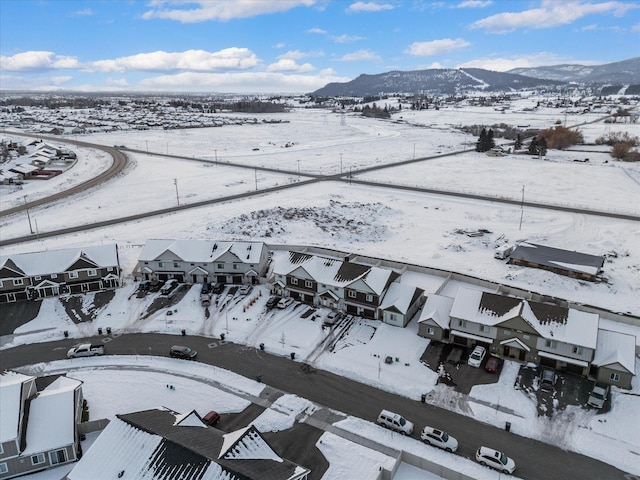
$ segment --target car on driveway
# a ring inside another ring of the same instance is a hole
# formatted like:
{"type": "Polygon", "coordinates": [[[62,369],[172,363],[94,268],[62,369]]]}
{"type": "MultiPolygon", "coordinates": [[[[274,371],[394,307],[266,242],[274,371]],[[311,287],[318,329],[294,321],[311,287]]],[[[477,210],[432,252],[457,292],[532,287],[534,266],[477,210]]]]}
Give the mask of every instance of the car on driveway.
{"type": "Polygon", "coordinates": [[[498,373],[502,367],[503,361],[500,357],[490,356],[487,361],[484,368],[487,372],[494,373],[498,373]]]}
{"type": "Polygon", "coordinates": [[[187,346],[173,345],[170,350],[170,357],[174,358],[191,359],[195,359],[197,355],[197,351],[194,350],[187,346]]]}
{"type": "Polygon", "coordinates": [[[281,299],[281,297],[279,296],[272,296],[267,300],[266,305],[267,309],[271,309],[275,307],[281,299]]]}
{"type": "Polygon", "coordinates": [[[280,309],[284,309],[288,307],[289,305],[293,304],[294,300],[294,299],[290,297],[285,297],[287,298],[281,298],[277,304],[277,307],[280,309]]]}
{"type": "Polygon", "coordinates": [[[421,439],[427,444],[441,448],[449,452],[456,452],[458,447],[458,443],[456,439],[448,435],[447,433],[429,426],[425,426],[421,434],[421,439]]]}
{"type": "Polygon", "coordinates": [[[323,323],[323,326],[332,326],[336,323],[342,318],[342,314],[340,312],[332,311],[327,315],[327,316],[323,323]]]}
{"type": "Polygon", "coordinates": [[[481,465],[493,468],[507,474],[511,474],[515,471],[516,465],[513,459],[510,458],[501,452],[487,447],[481,446],[476,452],[476,459],[481,465]]]}
{"type": "Polygon", "coordinates": [[[553,391],[555,388],[557,376],[554,370],[544,368],[541,374],[540,381],[540,389],[547,391],[553,391]]]}
{"type": "Polygon", "coordinates": [[[587,404],[592,407],[599,409],[603,407],[607,399],[609,391],[609,386],[604,384],[596,383],[592,389],[589,395],[587,404]]]}
{"type": "Polygon", "coordinates": [[[252,285],[244,285],[239,288],[238,293],[241,295],[246,295],[250,293],[252,291],[253,287],[252,285]]]}
{"type": "Polygon", "coordinates": [[[478,344],[469,356],[468,361],[468,365],[477,368],[479,368],[483,360],[486,355],[486,349],[478,344]]]}
{"type": "Polygon", "coordinates": [[[219,282],[214,284],[213,285],[211,289],[212,293],[217,294],[219,294],[223,292],[225,287],[226,286],[222,283],[219,282]]]}

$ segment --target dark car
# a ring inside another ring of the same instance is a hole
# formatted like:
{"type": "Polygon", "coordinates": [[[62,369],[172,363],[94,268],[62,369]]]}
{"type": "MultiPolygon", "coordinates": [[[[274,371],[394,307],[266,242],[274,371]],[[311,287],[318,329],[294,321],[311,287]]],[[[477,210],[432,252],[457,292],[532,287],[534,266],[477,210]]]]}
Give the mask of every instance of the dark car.
{"type": "Polygon", "coordinates": [[[152,280],[149,285],[149,292],[158,292],[161,288],[163,286],[164,282],[156,279],[157,280],[152,280]]]}
{"type": "Polygon", "coordinates": [[[540,379],[540,389],[547,391],[554,391],[557,378],[556,373],[550,369],[543,369],[540,379]]]}
{"type": "Polygon", "coordinates": [[[487,372],[494,373],[498,373],[500,370],[503,363],[503,361],[500,357],[490,356],[486,363],[484,368],[487,372]]]}
{"type": "Polygon", "coordinates": [[[211,289],[210,283],[206,282],[202,284],[201,291],[201,295],[206,295],[210,293],[211,289]]]}
{"type": "Polygon", "coordinates": [[[197,351],[194,350],[189,347],[183,346],[175,345],[170,348],[170,357],[176,358],[191,359],[195,359],[197,355],[197,351]]]}
{"type": "Polygon", "coordinates": [[[212,293],[217,294],[221,294],[225,287],[226,286],[222,283],[218,282],[213,285],[211,289],[212,293]]]}
{"type": "Polygon", "coordinates": [[[203,418],[203,420],[207,425],[211,426],[215,426],[220,421],[221,417],[216,411],[210,411],[210,412],[206,414],[203,418]]]}
{"type": "Polygon", "coordinates": [[[266,305],[266,307],[270,309],[274,308],[278,303],[280,301],[281,297],[277,296],[272,296],[267,300],[266,305]]]}

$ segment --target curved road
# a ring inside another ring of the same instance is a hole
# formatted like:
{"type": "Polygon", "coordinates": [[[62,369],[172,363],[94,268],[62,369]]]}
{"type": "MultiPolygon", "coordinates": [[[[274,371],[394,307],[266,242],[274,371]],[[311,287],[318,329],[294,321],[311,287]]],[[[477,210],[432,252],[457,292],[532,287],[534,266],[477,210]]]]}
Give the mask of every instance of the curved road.
{"type": "Polygon", "coordinates": [[[63,359],[68,348],[79,342],[108,343],[108,354],[165,356],[173,343],[185,343],[198,350],[198,361],[230,370],[250,378],[261,374],[265,383],[276,388],[308,399],[320,405],[374,422],[380,410],[387,407],[405,415],[416,424],[416,439],[422,426],[429,425],[445,429],[460,441],[459,455],[473,459],[476,449],[482,444],[507,452],[517,463],[516,476],[533,480],[602,479],[613,480],[635,478],[603,462],[503,430],[444,409],[392,394],[291,360],[287,357],[275,356],[249,347],[198,336],[178,337],[161,334],[129,334],[115,337],[96,337],[85,339],[71,339],[21,346],[1,351],[2,368],[9,369],[24,365],[63,359]]]}

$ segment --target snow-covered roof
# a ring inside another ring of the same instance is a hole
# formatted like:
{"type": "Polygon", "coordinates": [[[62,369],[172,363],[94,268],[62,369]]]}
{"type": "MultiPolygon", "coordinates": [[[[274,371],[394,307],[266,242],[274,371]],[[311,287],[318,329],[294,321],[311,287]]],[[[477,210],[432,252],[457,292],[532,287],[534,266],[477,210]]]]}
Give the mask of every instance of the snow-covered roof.
{"type": "Polygon", "coordinates": [[[380,308],[384,310],[393,309],[402,314],[406,314],[411,306],[416,300],[416,296],[422,295],[424,291],[414,286],[394,282],[390,284],[388,289],[381,303],[380,308]]]}
{"type": "Polygon", "coordinates": [[[394,271],[386,269],[375,267],[370,267],[370,269],[362,279],[363,282],[367,284],[372,291],[378,295],[381,295],[389,282],[393,277],[397,275],[394,271]]]}
{"type": "Polygon", "coordinates": [[[89,478],[97,480],[112,480],[118,478],[119,473],[124,471],[122,477],[143,480],[229,480],[236,478],[285,480],[302,476],[309,470],[278,456],[253,425],[226,435],[215,428],[185,425],[192,414],[183,415],[167,410],[156,409],[116,416],[110,423],[70,473],[69,480],[83,480],[89,478]]]}
{"type": "Polygon", "coordinates": [[[107,245],[91,246],[79,248],[73,248],[16,254],[0,256],[0,269],[4,267],[7,262],[12,262],[28,276],[40,275],[44,275],[64,272],[82,255],[99,266],[119,266],[116,244],[107,245]]]}
{"type": "Polygon", "coordinates": [[[629,372],[635,374],[635,356],[636,336],[614,331],[601,329],[598,331],[597,348],[592,364],[598,366],[608,366],[618,364],[629,372]]]}
{"type": "Polygon", "coordinates": [[[604,263],[604,257],[592,255],[574,251],[567,250],[526,242],[521,242],[510,255],[510,260],[519,260],[552,268],[561,268],[570,271],[595,275],[599,272],[604,263]]]}
{"type": "Polygon", "coordinates": [[[18,430],[20,422],[20,412],[22,408],[22,390],[23,384],[29,381],[35,382],[35,377],[25,375],[11,371],[0,372],[0,444],[18,438],[18,430]]]}
{"type": "Polygon", "coordinates": [[[362,277],[369,272],[372,267],[334,258],[311,255],[298,252],[290,251],[285,254],[280,255],[273,269],[274,274],[279,275],[288,275],[299,268],[303,268],[315,281],[319,283],[336,287],[343,287],[362,277]]]}
{"type": "Polygon", "coordinates": [[[28,164],[20,164],[12,167],[10,170],[17,173],[24,174],[32,173],[32,172],[40,170],[40,167],[34,165],[28,164]]]}
{"type": "Polygon", "coordinates": [[[266,247],[263,242],[231,242],[207,240],[182,240],[160,239],[147,240],[139,256],[139,261],[152,261],[156,260],[168,250],[183,260],[190,262],[207,263],[214,262],[223,255],[228,252],[234,254],[242,263],[259,264],[263,252],[266,247]]]}
{"type": "Polygon", "coordinates": [[[434,294],[428,296],[425,304],[422,310],[418,323],[425,322],[431,319],[442,329],[449,329],[450,321],[450,313],[453,303],[453,298],[434,294]]]}
{"type": "Polygon", "coordinates": [[[526,321],[541,337],[571,344],[595,349],[596,345],[599,320],[599,315],[547,304],[486,292],[480,290],[460,287],[456,296],[450,313],[450,317],[466,320],[485,325],[494,326],[514,318],[519,317],[526,321]]]}
{"type": "Polygon", "coordinates": [[[26,433],[26,447],[22,455],[28,455],[47,451],[73,444],[75,440],[75,427],[76,423],[75,412],[75,390],[83,383],[77,380],[61,376],[59,377],[42,391],[31,401],[26,433]]]}

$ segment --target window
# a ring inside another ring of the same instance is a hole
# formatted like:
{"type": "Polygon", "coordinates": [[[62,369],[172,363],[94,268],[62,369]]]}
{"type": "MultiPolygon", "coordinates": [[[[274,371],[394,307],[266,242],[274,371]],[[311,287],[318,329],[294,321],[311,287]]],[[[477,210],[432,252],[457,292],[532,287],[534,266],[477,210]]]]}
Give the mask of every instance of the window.
{"type": "Polygon", "coordinates": [[[20,286],[24,284],[23,279],[14,279],[13,282],[14,286],[20,286]]]}
{"type": "Polygon", "coordinates": [[[557,348],[557,342],[554,340],[546,340],[545,344],[546,346],[547,347],[553,349],[557,348]]]}
{"type": "Polygon", "coordinates": [[[486,325],[480,325],[480,331],[485,333],[489,333],[490,329],[490,327],[486,325]]]}
{"type": "Polygon", "coordinates": [[[65,463],[67,460],[66,450],[64,449],[60,449],[49,453],[50,458],[50,462],[53,466],[54,465],[61,463],[65,463]]]}
{"type": "Polygon", "coordinates": [[[40,454],[32,455],[31,458],[32,465],[38,465],[44,463],[45,463],[45,457],[44,453],[38,453],[40,454]]]}
{"type": "Polygon", "coordinates": [[[352,290],[349,290],[348,293],[348,297],[351,298],[356,298],[356,292],[352,290]]]}
{"type": "Polygon", "coordinates": [[[530,335],[528,334],[523,334],[523,338],[524,340],[528,340],[530,339],[530,335]]]}
{"type": "Polygon", "coordinates": [[[291,278],[291,284],[293,285],[297,285],[298,283],[298,279],[296,278],[291,278]]]}
{"type": "Polygon", "coordinates": [[[503,332],[503,334],[509,336],[507,335],[511,335],[511,330],[507,329],[506,328],[503,332]]]}
{"type": "Polygon", "coordinates": [[[582,355],[583,351],[583,348],[579,346],[574,346],[573,349],[573,353],[577,355],[582,355]]]}
{"type": "Polygon", "coordinates": [[[78,273],[76,272],[69,272],[69,278],[78,278],[78,273]]]}
{"type": "Polygon", "coordinates": [[[144,262],[144,265],[149,265],[149,262],[144,262]]]}
{"type": "Polygon", "coordinates": [[[309,280],[305,280],[305,287],[310,288],[312,288],[313,284],[313,282],[309,280]]]}
{"type": "Polygon", "coordinates": [[[395,314],[393,314],[389,313],[388,316],[389,317],[389,321],[394,322],[395,322],[396,318],[395,319],[395,314]]]}
{"type": "Polygon", "coordinates": [[[620,379],[620,374],[615,372],[612,372],[610,375],[610,380],[616,382],[618,382],[620,379]]]}
{"type": "Polygon", "coordinates": [[[180,268],[180,263],[176,262],[173,263],[174,268],[180,268]]]}
{"type": "Polygon", "coordinates": [[[238,270],[238,264],[233,264],[233,268],[234,270],[238,270]]]}
{"type": "Polygon", "coordinates": [[[6,463],[0,463],[0,474],[3,474],[8,472],[8,469],[6,463]]]}
{"type": "Polygon", "coordinates": [[[435,329],[432,327],[428,327],[427,332],[428,335],[435,335],[435,329]]]}
{"type": "Polygon", "coordinates": [[[218,269],[224,269],[224,264],[220,263],[218,263],[217,266],[218,269]]]}
{"type": "Polygon", "coordinates": [[[42,277],[39,275],[37,276],[36,277],[35,275],[34,280],[39,281],[40,281],[42,277]]]}
{"type": "Polygon", "coordinates": [[[366,297],[366,301],[369,302],[373,302],[373,295],[369,294],[367,294],[366,297]]]}
{"type": "Polygon", "coordinates": [[[463,328],[466,328],[467,326],[467,321],[465,320],[460,319],[458,322],[458,325],[463,328]]]}
{"type": "Polygon", "coordinates": [[[164,262],[158,262],[158,266],[159,268],[163,268],[164,266],[164,262]]]}
{"type": "Polygon", "coordinates": [[[0,280],[0,288],[4,287],[3,286],[3,282],[4,281],[0,280]]]}
{"type": "Polygon", "coordinates": [[[95,274],[97,274],[96,269],[92,269],[88,270],[88,276],[92,277],[97,275],[95,274]]]}

